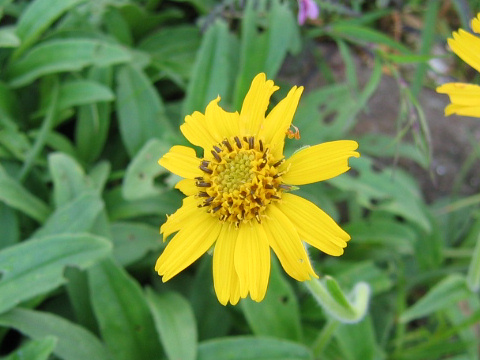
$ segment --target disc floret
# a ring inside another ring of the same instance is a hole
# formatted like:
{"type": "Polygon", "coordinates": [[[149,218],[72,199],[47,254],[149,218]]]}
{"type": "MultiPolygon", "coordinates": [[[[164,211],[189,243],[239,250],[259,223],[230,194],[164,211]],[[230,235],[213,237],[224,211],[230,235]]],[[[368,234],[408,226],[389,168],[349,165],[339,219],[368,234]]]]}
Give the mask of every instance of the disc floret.
{"type": "Polygon", "coordinates": [[[236,136],[229,139],[225,138],[221,143],[213,147],[208,157],[202,159],[199,167],[203,171],[204,175],[195,179],[198,191],[199,207],[206,207],[208,212],[222,221],[234,223],[237,227],[241,222],[248,222],[253,219],[260,223],[266,207],[273,201],[280,201],[283,190],[288,190],[288,186],[282,184],[281,177],[282,173],[277,170],[283,159],[275,159],[271,153],[268,145],[252,136],[240,138],[236,136]]]}

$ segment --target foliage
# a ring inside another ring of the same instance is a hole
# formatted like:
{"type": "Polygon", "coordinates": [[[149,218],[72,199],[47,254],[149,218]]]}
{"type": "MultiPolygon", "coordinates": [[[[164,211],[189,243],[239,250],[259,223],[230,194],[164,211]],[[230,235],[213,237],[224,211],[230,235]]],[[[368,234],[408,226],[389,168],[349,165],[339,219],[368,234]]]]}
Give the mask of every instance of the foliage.
{"type": "MultiPolygon", "coordinates": [[[[392,1],[318,1],[322,18],[301,29],[296,21],[297,6],[295,1],[101,0],[44,0],[22,1],[0,0],[0,358],[5,359],[252,359],[478,359],[480,308],[480,216],[477,197],[459,199],[455,194],[427,205],[417,179],[394,164],[400,157],[428,170],[432,152],[428,123],[417,98],[427,79],[433,44],[439,40],[438,29],[443,27],[442,38],[449,35],[448,21],[438,19],[443,5],[436,1],[407,1],[397,10],[392,1]],[[302,71],[301,63],[310,60],[326,83],[305,92],[295,118],[302,139],[286,141],[287,155],[302,146],[342,138],[357,139],[363,157],[352,160],[353,171],[331,181],[304,187],[300,192],[342,223],[353,238],[341,259],[310,251],[319,274],[331,275],[312,285],[293,283],[274,262],[267,296],[262,304],[243,299],[238,307],[219,305],[213,292],[210,257],[206,257],[164,285],[152,268],[164,246],[157,228],[181,203],[182,196],[171,186],[178,180],[155,163],[172,145],[186,143],[177,128],[186,114],[204,110],[207,103],[220,94],[223,107],[237,111],[254,75],[262,71],[279,83],[302,71]],[[360,136],[351,131],[385,75],[397,80],[400,97],[396,138],[374,134],[360,136]],[[423,22],[416,48],[380,27],[380,19],[393,19],[409,11],[423,22]],[[323,43],[338,50],[345,72],[345,80],[337,81],[332,64],[325,60],[323,43]],[[357,57],[364,56],[372,68],[366,81],[360,81],[357,57]],[[316,285],[320,298],[314,299],[309,293],[316,285]],[[405,74],[406,67],[412,70],[411,82],[405,74]]],[[[452,1],[451,9],[462,25],[476,9],[474,2],[452,1]]]]}

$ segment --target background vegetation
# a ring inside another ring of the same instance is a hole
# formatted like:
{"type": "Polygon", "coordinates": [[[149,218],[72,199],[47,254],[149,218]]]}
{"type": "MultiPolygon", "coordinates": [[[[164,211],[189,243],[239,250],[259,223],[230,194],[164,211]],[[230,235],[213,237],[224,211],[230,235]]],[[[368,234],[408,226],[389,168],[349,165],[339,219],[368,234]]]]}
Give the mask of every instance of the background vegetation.
{"type": "MultiPolygon", "coordinates": [[[[476,1],[317,0],[321,17],[299,27],[296,0],[223,1],[179,0],[45,0],[23,1],[0,0],[0,358],[5,359],[128,360],[141,359],[198,360],[239,359],[409,359],[478,359],[480,342],[480,236],[479,195],[463,196],[457,190],[480,156],[478,143],[458,174],[456,188],[447,196],[426,204],[417,177],[397,166],[399,160],[406,159],[428,174],[433,156],[429,128],[434,119],[426,119],[417,98],[423,87],[435,87],[434,45],[444,49],[446,37],[457,27],[469,28],[469,21],[480,9],[476,1]],[[299,192],[338,219],[353,238],[343,257],[333,258],[311,251],[318,272],[335,278],[325,281],[334,300],[345,306],[355,299],[354,284],[367,282],[372,292],[368,310],[358,323],[347,323],[312,298],[303,285],[290,280],[275,262],[266,299],[260,304],[244,299],[237,307],[219,305],[213,292],[210,255],[164,285],[152,268],[164,245],[158,232],[160,224],[181,205],[182,195],[171,187],[178,180],[157,165],[157,161],[173,144],[186,144],[178,129],[185,115],[203,108],[220,93],[225,108],[238,110],[252,78],[261,70],[282,86],[273,101],[281,99],[292,85],[300,85],[305,62],[313,63],[321,83],[304,94],[294,121],[303,136],[286,144],[289,154],[302,145],[337,139],[356,139],[363,157],[351,161],[354,170],[331,181],[303,187],[299,192]],[[352,131],[384,76],[397,79],[399,96],[395,135],[359,134],[352,131]],[[338,82],[334,73],[340,64],[327,61],[325,45],[339,52],[344,80],[338,82]],[[366,83],[359,80],[358,59],[363,59],[370,69],[366,83]]],[[[473,80],[466,67],[457,62],[455,76],[473,80]]],[[[454,56],[445,52],[442,58],[452,60],[454,56]]]]}

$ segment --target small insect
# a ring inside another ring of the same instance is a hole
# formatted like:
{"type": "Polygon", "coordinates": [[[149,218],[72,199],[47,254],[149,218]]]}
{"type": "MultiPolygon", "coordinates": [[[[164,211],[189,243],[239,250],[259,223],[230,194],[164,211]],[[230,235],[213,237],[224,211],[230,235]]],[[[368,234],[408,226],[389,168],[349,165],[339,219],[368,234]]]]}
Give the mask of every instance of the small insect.
{"type": "Polygon", "coordinates": [[[294,138],[297,140],[301,139],[300,138],[300,132],[298,128],[292,124],[291,123],[290,127],[293,127],[294,130],[291,130],[290,128],[286,131],[286,135],[287,135],[289,139],[293,139],[294,138]]]}

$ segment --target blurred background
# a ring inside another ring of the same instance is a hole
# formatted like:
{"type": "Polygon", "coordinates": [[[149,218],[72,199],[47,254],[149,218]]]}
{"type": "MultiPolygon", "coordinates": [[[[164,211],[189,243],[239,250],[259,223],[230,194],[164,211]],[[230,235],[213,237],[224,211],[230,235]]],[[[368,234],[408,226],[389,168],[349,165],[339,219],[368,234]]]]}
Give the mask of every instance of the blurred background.
{"type": "Polygon", "coordinates": [[[479,74],[450,51],[446,41],[460,27],[470,32],[470,22],[480,9],[478,0],[350,0],[94,0],[0,0],[0,359],[120,359],[219,360],[228,359],[352,359],[464,360],[480,358],[480,166],[480,128],[478,119],[443,115],[449,97],[435,92],[435,87],[448,82],[478,83],[479,74]],[[336,258],[309,249],[317,272],[323,276],[328,294],[339,307],[358,313],[353,322],[337,316],[329,305],[313,299],[302,284],[289,279],[274,258],[267,296],[260,304],[244,298],[237,306],[220,306],[213,291],[211,256],[206,255],[165,285],[153,268],[164,247],[158,228],[181,204],[183,195],[172,187],[179,180],[156,163],[174,145],[188,143],[178,130],[186,115],[203,110],[219,94],[223,109],[238,111],[254,76],[261,71],[281,87],[272,97],[272,106],[285,96],[292,85],[306,86],[294,119],[302,138],[286,142],[287,156],[302,146],[340,139],[357,140],[362,157],[351,161],[352,170],[332,180],[302,187],[297,193],[318,205],[340,223],[352,238],[343,256],[336,258]],[[356,286],[363,281],[371,289],[367,308],[358,309],[356,286]]]}

